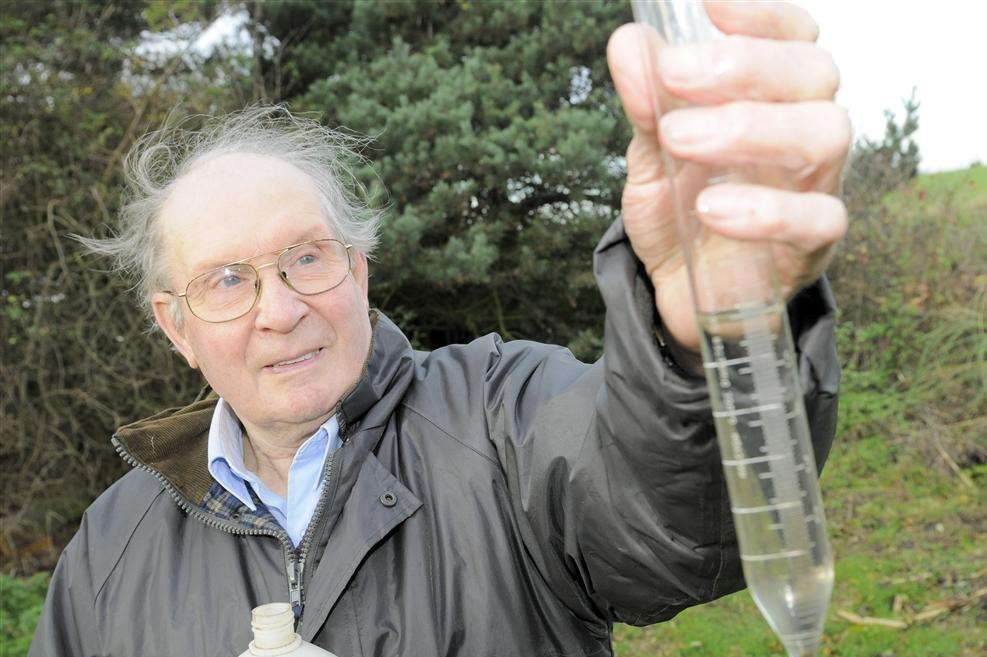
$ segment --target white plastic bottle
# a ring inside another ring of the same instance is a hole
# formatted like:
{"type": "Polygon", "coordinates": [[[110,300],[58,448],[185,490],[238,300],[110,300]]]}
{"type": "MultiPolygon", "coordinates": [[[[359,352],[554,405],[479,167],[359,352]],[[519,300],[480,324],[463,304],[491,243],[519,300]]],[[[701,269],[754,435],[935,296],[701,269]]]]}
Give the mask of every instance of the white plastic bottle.
{"type": "Polygon", "coordinates": [[[305,641],[294,630],[294,617],[290,603],[270,603],[253,608],[251,616],[251,622],[254,638],[250,643],[248,649],[239,656],[241,657],[336,657],[334,654],[305,641]]]}

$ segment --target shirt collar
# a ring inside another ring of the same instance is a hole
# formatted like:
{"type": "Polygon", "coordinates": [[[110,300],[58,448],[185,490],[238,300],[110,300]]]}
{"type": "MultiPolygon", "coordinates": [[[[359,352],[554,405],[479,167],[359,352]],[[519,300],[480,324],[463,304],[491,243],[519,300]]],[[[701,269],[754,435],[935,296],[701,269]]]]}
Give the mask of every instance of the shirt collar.
{"type": "MultiPolygon", "coordinates": [[[[210,473],[215,480],[252,510],[257,510],[247,486],[248,481],[256,490],[263,485],[257,475],[246,467],[243,458],[243,433],[242,426],[231,406],[220,396],[214,410],[209,430],[207,451],[208,467],[210,473]]],[[[338,420],[334,415],[300,446],[295,456],[295,461],[317,458],[324,460],[328,454],[332,442],[329,436],[336,436],[338,431],[338,420]]]]}
{"type": "Polygon", "coordinates": [[[230,406],[220,397],[214,410],[209,430],[207,455],[209,472],[215,480],[252,510],[256,509],[245,482],[251,480],[253,474],[245,466],[243,460],[242,438],[243,434],[240,423],[230,406]]]}

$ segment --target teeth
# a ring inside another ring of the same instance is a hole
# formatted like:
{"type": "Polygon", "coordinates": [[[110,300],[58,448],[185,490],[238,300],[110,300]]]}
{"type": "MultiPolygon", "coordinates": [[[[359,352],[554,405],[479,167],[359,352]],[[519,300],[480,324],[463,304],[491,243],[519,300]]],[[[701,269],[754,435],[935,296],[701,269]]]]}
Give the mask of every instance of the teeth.
{"type": "Polygon", "coordinates": [[[274,366],[283,366],[292,364],[304,361],[312,358],[316,352],[312,351],[296,359],[292,360],[279,362],[274,366]]]}

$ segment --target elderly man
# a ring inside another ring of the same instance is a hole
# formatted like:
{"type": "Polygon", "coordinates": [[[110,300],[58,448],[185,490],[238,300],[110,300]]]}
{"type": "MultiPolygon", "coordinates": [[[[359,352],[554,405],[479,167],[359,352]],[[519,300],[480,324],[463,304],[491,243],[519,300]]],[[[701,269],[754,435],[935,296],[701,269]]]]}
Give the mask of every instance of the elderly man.
{"type": "Polygon", "coordinates": [[[813,45],[817,27],[803,11],[783,4],[710,6],[715,23],[738,36],[706,48],[698,60],[687,46],[662,50],[657,81],[640,68],[638,27],[624,26],[607,47],[612,74],[633,129],[622,218],[604,236],[595,253],[595,272],[607,307],[604,357],[592,366],[577,362],[566,349],[490,336],[426,353],[413,350],[398,328],[368,304],[368,256],[374,245],[375,223],[362,220],[342,190],[321,128],[257,110],[228,118],[176,160],[166,185],[152,182],[159,140],[128,158],[135,187],[118,240],[92,244],[136,268],[155,320],[190,366],[201,370],[213,391],[202,399],[122,428],[113,441],[133,469],[94,503],[57,567],[31,655],[230,655],[243,651],[250,637],[250,609],[263,602],[291,601],[302,637],[341,655],[611,655],[611,623],[650,624],[743,586],[704,380],[697,375],[699,342],[675,238],[659,148],[694,163],[742,168],[749,183],[713,185],[699,195],[696,208],[713,231],[737,238],[772,240],[798,345],[801,376],[817,459],[824,459],[833,436],[838,373],[832,339],[834,307],[822,273],[847,225],[842,204],[833,197],[851,138],[845,113],[831,102],[839,77],[829,57],[813,45]],[[669,112],[656,132],[648,86],[706,105],[669,112]]]}

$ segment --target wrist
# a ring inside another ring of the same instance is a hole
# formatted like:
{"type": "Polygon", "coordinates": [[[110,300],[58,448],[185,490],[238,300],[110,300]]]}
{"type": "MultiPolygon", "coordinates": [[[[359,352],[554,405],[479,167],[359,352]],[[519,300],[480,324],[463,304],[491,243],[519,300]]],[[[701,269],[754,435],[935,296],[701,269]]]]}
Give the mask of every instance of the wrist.
{"type": "Polygon", "coordinates": [[[660,316],[656,310],[655,319],[654,334],[661,354],[666,363],[682,375],[697,378],[705,376],[701,352],[686,347],[677,341],[670,333],[666,331],[660,316]]]}
{"type": "Polygon", "coordinates": [[[670,358],[687,374],[694,377],[705,377],[700,344],[700,333],[692,307],[692,300],[686,284],[671,285],[666,281],[656,280],[657,276],[653,273],[650,278],[654,292],[655,303],[654,316],[655,336],[664,357],[670,358]]]}

